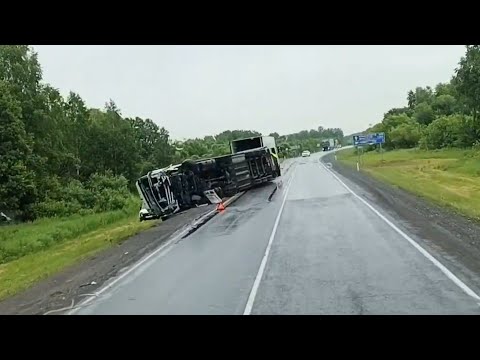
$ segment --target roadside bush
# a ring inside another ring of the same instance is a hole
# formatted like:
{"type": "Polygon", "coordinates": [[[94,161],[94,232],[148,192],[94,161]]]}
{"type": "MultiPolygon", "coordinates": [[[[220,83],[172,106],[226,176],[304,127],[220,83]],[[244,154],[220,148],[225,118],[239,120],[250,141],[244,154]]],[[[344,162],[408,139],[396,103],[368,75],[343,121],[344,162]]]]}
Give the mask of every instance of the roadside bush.
{"type": "Polygon", "coordinates": [[[80,181],[76,180],[71,180],[65,188],[61,198],[67,201],[75,202],[80,204],[82,208],[93,208],[95,204],[95,200],[94,193],[90,189],[86,189],[80,181]]]}
{"type": "Polygon", "coordinates": [[[412,118],[405,113],[402,113],[397,115],[391,115],[385,116],[381,123],[374,126],[371,130],[371,132],[385,132],[386,137],[384,147],[386,149],[392,149],[396,147],[392,141],[391,131],[403,124],[408,124],[412,123],[412,118]]]}
{"type": "Polygon", "coordinates": [[[82,208],[81,204],[76,201],[56,200],[52,199],[48,199],[43,202],[34,205],[34,210],[37,216],[41,218],[46,217],[66,216],[74,214],[79,212],[82,208]]]}
{"type": "Polygon", "coordinates": [[[118,210],[123,208],[127,205],[130,194],[129,196],[128,191],[125,195],[120,192],[113,189],[105,189],[95,195],[95,199],[94,212],[100,212],[112,210],[118,210]]]}
{"type": "Polygon", "coordinates": [[[36,217],[60,217],[69,216],[73,214],[87,214],[122,209],[128,206],[132,196],[128,188],[128,180],[122,176],[115,176],[110,172],[105,174],[93,174],[85,184],[77,180],[72,180],[62,187],[57,179],[52,179],[51,190],[46,195],[45,200],[34,205],[33,209],[36,217]]]}
{"type": "Polygon", "coordinates": [[[117,176],[113,175],[112,171],[108,171],[104,174],[100,174],[96,173],[92,174],[86,184],[89,189],[95,192],[100,192],[106,189],[115,189],[121,191],[128,191],[128,181],[123,175],[117,176]]]}
{"type": "Polygon", "coordinates": [[[413,120],[410,120],[401,124],[394,128],[390,132],[390,138],[392,145],[396,148],[412,148],[417,146],[419,141],[421,137],[421,126],[413,120]]]}
{"type": "Polygon", "coordinates": [[[472,127],[472,117],[456,114],[458,115],[444,116],[440,117],[433,121],[426,129],[424,133],[424,138],[421,142],[422,147],[430,149],[439,149],[445,147],[472,147],[475,141],[475,134],[472,127]]]}

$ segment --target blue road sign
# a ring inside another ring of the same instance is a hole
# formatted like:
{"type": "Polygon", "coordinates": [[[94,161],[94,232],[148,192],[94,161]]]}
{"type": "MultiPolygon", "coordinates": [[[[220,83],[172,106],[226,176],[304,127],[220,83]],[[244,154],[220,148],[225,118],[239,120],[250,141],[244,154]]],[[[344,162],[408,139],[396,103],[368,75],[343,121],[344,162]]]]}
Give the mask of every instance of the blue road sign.
{"type": "Polygon", "coordinates": [[[375,144],[381,144],[385,143],[385,133],[381,132],[382,133],[372,133],[367,135],[368,143],[372,145],[375,144]]]}
{"type": "Polygon", "coordinates": [[[353,142],[355,146],[367,145],[368,144],[367,137],[364,135],[354,135],[353,138],[353,142]]]}
{"type": "Polygon", "coordinates": [[[354,135],[353,138],[353,143],[355,146],[372,145],[377,144],[381,144],[385,143],[385,133],[381,132],[383,133],[373,133],[365,135],[354,135]]]}

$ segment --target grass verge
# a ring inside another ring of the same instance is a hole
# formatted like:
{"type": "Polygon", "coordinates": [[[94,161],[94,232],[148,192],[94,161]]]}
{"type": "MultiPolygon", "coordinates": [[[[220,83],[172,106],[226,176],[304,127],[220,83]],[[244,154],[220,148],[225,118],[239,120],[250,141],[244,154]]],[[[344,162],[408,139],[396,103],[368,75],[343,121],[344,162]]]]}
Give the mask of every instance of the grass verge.
{"type": "Polygon", "coordinates": [[[138,221],[136,205],[122,210],[83,216],[76,216],[60,219],[43,219],[27,224],[0,227],[0,300],[4,299],[26,289],[40,280],[57,273],[66,268],[88,258],[94,254],[111,246],[137,233],[154,225],[157,221],[142,222],[138,221]]]}
{"type": "MultiPolygon", "coordinates": [[[[365,153],[361,158],[360,166],[361,170],[380,180],[394,185],[439,204],[453,209],[466,216],[480,220],[480,153],[474,150],[446,149],[434,151],[425,151],[414,149],[385,152],[382,159],[381,154],[374,152],[365,153]]],[[[356,167],[357,157],[354,148],[337,152],[337,160],[352,167],[356,167]]]]}

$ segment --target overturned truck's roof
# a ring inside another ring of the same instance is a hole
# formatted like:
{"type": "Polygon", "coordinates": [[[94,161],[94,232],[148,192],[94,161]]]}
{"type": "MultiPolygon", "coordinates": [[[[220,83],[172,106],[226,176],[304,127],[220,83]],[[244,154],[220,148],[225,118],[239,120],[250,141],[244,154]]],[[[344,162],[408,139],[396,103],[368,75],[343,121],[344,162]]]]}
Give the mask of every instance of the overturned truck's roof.
{"type": "Polygon", "coordinates": [[[187,162],[199,163],[210,160],[225,160],[225,159],[240,155],[249,155],[247,154],[257,155],[263,152],[269,152],[268,147],[258,147],[258,148],[243,150],[245,151],[240,151],[234,154],[229,154],[212,157],[208,157],[192,160],[194,159],[187,159],[180,164],[170,165],[166,167],[153,170],[139,178],[143,178],[149,174],[153,176],[157,175],[161,173],[168,175],[169,172],[173,172],[177,171],[187,162]]]}

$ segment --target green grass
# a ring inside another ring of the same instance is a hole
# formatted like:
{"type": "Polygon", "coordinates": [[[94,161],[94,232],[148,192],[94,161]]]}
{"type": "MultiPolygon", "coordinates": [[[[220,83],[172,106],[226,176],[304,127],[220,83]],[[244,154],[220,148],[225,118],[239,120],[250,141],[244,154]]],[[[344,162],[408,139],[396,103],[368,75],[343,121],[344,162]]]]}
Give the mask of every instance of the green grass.
{"type": "Polygon", "coordinates": [[[77,215],[65,218],[42,219],[31,223],[0,227],[0,300],[26,289],[38,281],[54,274],[91,256],[97,252],[107,248],[137,233],[154,225],[156,221],[138,222],[138,204],[132,201],[132,205],[123,210],[81,216],[77,215]]]}
{"type": "MultiPolygon", "coordinates": [[[[380,153],[372,152],[366,153],[361,157],[360,169],[376,178],[431,200],[438,204],[452,208],[467,216],[480,220],[480,152],[471,150],[447,149],[432,151],[425,151],[414,149],[384,152],[383,161],[380,153]]],[[[356,168],[357,157],[352,149],[337,152],[337,159],[341,162],[356,168]]]]}

